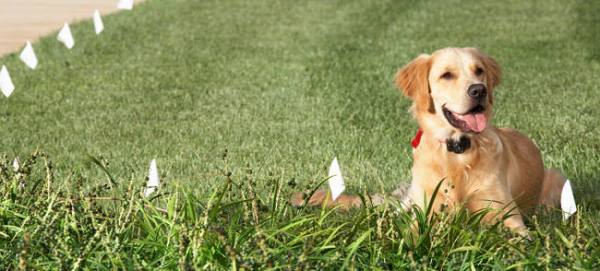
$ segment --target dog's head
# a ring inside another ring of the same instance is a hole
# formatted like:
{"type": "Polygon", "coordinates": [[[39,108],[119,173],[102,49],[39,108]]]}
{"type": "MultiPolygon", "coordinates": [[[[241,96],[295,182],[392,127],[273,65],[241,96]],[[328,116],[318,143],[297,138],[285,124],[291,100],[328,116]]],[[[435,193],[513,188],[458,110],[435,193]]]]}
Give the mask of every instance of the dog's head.
{"type": "Polygon", "coordinates": [[[396,85],[402,90],[403,94],[414,101],[412,111],[422,129],[433,132],[434,136],[441,141],[453,139],[459,140],[463,135],[471,136],[482,132],[487,126],[492,114],[493,90],[499,84],[501,72],[499,67],[495,60],[474,48],[446,48],[437,51],[430,55],[421,55],[399,70],[396,76],[396,85]]]}

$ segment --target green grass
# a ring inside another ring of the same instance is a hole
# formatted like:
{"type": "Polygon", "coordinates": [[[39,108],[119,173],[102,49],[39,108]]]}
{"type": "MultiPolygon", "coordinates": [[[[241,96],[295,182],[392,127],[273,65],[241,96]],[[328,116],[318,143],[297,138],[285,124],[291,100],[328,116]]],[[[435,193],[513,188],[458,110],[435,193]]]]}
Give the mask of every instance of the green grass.
{"type": "Polygon", "coordinates": [[[9,69],[17,89],[9,99],[0,99],[0,145],[7,158],[1,172],[0,243],[3,269],[16,269],[20,257],[29,268],[52,269],[173,268],[189,266],[200,268],[264,267],[337,269],[341,266],[363,268],[484,269],[599,268],[600,180],[600,121],[598,28],[600,5],[590,1],[347,1],[232,1],[150,0],[132,10],[104,18],[106,31],[96,38],[90,21],[72,26],[76,47],[68,51],[50,35],[34,45],[40,64],[36,71],[27,70],[15,54],[0,59],[9,69]],[[410,215],[395,212],[393,204],[346,213],[291,208],[285,203],[291,191],[316,187],[326,177],[327,167],[334,155],[339,158],[349,189],[357,193],[391,191],[397,184],[408,181],[411,159],[410,140],[417,128],[407,111],[409,104],[391,84],[395,70],[419,54],[448,46],[476,46],[496,58],[504,69],[504,81],[496,91],[495,125],[514,127],[531,137],[541,148],[546,166],[560,168],[572,181],[582,210],[573,222],[561,223],[555,212],[528,219],[534,240],[520,242],[498,226],[478,226],[478,215],[461,214],[420,225],[422,235],[410,232],[410,215]],[[156,157],[164,185],[160,197],[148,202],[138,196],[151,159],[156,157]],[[45,167],[41,155],[30,161],[36,166],[15,175],[6,165],[15,155],[24,159],[37,148],[44,152],[53,166],[45,167]],[[109,182],[103,170],[109,171],[116,184],[109,182]],[[256,198],[246,184],[251,177],[256,198]],[[87,156],[99,157],[101,168],[87,156]],[[18,182],[26,182],[25,190],[18,188],[18,182]],[[256,212],[249,205],[255,197],[256,212]]]}

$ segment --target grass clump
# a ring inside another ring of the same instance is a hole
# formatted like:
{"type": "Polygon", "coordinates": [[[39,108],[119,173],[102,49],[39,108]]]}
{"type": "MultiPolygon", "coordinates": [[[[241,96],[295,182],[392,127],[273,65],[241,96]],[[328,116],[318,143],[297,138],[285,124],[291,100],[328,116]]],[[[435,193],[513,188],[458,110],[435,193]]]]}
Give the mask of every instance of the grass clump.
{"type": "Polygon", "coordinates": [[[429,216],[430,208],[424,210],[400,211],[396,202],[390,201],[380,206],[370,206],[345,212],[332,209],[292,207],[287,203],[291,190],[287,182],[277,179],[255,179],[252,169],[246,167],[242,174],[232,174],[225,155],[223,166],[213,178],[222,184],[206,198],[200,198],[187,187],[168,181],[150,198],[143,198],[143,180],[118,181],[113,184],[110,180],[87,180],[74,176],[67,182],[55,182],[50,160],[43,152],[36,152],[25,160],[16,172],[6,158],[0,164],[0,219],[2,223],[0,230],[0,268],[6,270],[92,269],[96,270],[119,269],[212,269],[252,270],[257,269],[287,270],[336,269],[470,269],[554,269],[560,267],[570,269],[596,269],[600,266],[599,225],[589,218],[593,212],[584,208],[572,221],[561,223],[559,213],[549,213],[530,219],[532,239],[526,240],[507,232],[501,224],[483,225],[480,221],[487,211],[470,214],[463,210],[451,215],[444,214],[429,216]],[[82,182],[93,181],[99,185],[86,188],[82,182]],[[56,183],[72,183],[57,188],[56,183]]]}

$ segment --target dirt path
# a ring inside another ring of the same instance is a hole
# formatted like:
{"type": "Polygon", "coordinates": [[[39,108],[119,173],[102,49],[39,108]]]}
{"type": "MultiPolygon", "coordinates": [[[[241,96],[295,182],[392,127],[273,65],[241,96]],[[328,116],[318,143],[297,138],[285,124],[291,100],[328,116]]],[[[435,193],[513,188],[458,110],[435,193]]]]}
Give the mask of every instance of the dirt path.
{"type": "MultiPolygon", "coordinates": [[[[0,56],[21,49],[27,40],[34,42],[40,37],[60,28],[65,22],[92,17],[94,10],[98,9],[102,14],[106,14],[115,11],[118,0],[0,0],[0,56]]],[[[136,4],[142,0],[135,0],[136,4]]]]}

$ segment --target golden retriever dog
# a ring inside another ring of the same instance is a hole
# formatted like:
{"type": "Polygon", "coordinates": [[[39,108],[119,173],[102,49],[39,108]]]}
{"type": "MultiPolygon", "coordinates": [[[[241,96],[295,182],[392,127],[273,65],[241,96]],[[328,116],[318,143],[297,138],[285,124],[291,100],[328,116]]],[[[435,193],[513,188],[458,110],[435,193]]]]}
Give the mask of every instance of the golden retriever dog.
{"type": "MultiPolygon", "coordinates": [[[[501,69],[496,61],[475,48],[444,48],[430,55],[424,54],[417,57],[398,71],[395,82],[405,96],[413,101],[411,111],[419,126],[419,130],[413,142],[412,182],[403,197],[404,206],[416,205],[423,207],[432,201],[434,211],[463,207],[473,211],[491,208],[484,220],[490,222],[507,217],[503,222],[506,227],[521,234],[528,235],[522,215],[536,206],[557,207],[565,179],[558,170],[545,170],[539,149],[529,138],[511,128],[498,128],[491,125],[494,101],[494,90],[501,80],[501,69]],[[438,195],[433,198],[434,190],[442,180],[438,195]]],[[[320,190],[307,201],[311,206],[325,202],[329,206],[339,205],[343,208],[361,206],[359,197],[346,195],[332,203],[326,191],[320,190]]],[[[291,202],[297,205],[302,203],[302,197],[296,194],[291,202]]]]}

